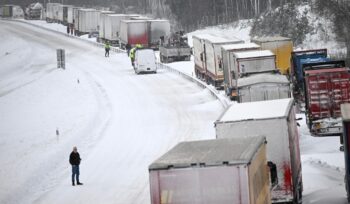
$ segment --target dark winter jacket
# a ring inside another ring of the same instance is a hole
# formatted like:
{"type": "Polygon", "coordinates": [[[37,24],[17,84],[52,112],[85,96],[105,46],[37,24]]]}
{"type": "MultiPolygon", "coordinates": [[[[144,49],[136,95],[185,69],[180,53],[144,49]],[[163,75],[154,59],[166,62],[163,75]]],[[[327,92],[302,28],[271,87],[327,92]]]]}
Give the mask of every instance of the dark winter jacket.
{"type": "Polygon", "coordinates": [[[70,158],[69,161],[71,165],[80,165],[80,163],[81,159],[79,153],[77,152],[76,154],[74,151],[70,154],[70,158]]]}

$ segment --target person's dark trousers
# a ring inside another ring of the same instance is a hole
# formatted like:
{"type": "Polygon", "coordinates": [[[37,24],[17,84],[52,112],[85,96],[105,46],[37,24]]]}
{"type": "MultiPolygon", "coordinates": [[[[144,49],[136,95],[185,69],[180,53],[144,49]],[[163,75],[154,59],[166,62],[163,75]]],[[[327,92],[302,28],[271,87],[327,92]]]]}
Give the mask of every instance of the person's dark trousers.
{"type": "Polygon", "coordinates": [[[79,173],[80,175],[79,169],[79,165],[72,165],[72,184],[75,185],[75,178],[77,182],[77,184],[80,183],[79,180],[79,173]]]}
{"type": "Polygon", "coordinates": [[[106,48],[105,51],[105,57],[109,57],[109,49],[106,48]]]}

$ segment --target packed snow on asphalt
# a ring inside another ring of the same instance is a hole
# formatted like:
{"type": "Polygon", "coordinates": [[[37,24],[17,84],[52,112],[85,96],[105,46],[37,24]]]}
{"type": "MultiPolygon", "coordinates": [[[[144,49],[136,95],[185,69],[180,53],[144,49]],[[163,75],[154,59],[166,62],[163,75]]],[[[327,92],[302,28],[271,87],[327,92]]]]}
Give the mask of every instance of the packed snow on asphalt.
{"type": "MultiPolygon", "coordinates": [[[[173,72],[161,68],[157,74],[136,75],[125,53],[112,53],[109,58],[105,58],[103,48],[95,46],[89,43],[19,22],[0,21],[0,118],[0,203],[59,203],[108,203],[123,204],[150,203],[148,176],[148,165],[180,141],[215,139],[214,122],[224,110],[222,103],[210,94],[208,90],[203,88],[173,72]],[[73,146],[77,146],[82,158],[81,169],[81,180],[84,186],[71,186],[71,170],[68,159],[73,146]],[[66,50],[66,69],[56,69],[56,51],[59,47],[66,50]]],[[[346,196],[344,184],[344,164],[343,153],[339,151],[339,139],[335,137],[315,138],[309,135],[303,119],[300,127],[304,188],[304,203],[346,203],[346,196]]],[[[187,62],[180,69],[192,69],[193,62],[187,62]]]]}

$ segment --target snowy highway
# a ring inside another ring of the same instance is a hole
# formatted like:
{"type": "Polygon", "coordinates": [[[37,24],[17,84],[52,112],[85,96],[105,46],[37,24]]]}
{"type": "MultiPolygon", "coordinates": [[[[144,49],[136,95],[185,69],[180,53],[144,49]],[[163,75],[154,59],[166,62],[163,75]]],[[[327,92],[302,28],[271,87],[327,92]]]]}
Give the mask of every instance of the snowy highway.
{"type": "MultiPolygon", "coordinates": [[[[148,165],[180,141],[216,138],[213,123],[219,116],[223,110],[221,103],[206,90],[174,73],[161,69],[157,74],[135,75],[127,55],[112,53],[110,58],[104,58],[104,50],[88,43],[18,22],[0,20],[0,98],[0,203],[8,204],[17,203],[59,204],[64,203],[88,203],[139,204],[150,203],[148,177],[148,165]],[[81,179],[83,186],[71,186],[71,168],[68,162],[68,158],[73,146],[77,146],[82,158],[81,171],[81,179]],[[66,70],[56,69],[56,51],[59,47],[66,50],[66,70]]],[[[301,147],[304,188],[303,203],[339,204],[346,203],[346,194],[343,180],[344,176],[344,168],[343,153],[339,152],[339,139],[334,137],[324,138],[315,138],[310,136],[304,121],[299,121],[301,137],[300,141],[301,147]]]]}
{"type": "Polygon", "coordinates": [[[112,54],[110,58],[104,58],[104,50],[86,43],[20,23],[0,21],[0,33],[2,37],[0,41],[1,56],[0,103],[0,147],[1,151],[0,160],[0,203],[149,203],[148,165],[167,150],[180,141],[215,137],[213,123],[223,109],[222,105],[205,90],[175,74],[159,69],[158,74],[146,75],[135,75],[126,54],[112,54]],[[81,177],[84,186],[72,187],[70,179],[70,168],[68,157],[74,145],[77,146],[82,158],[81,177]],[[56,69],[56,51],[59,47],[66,50],[66,71],[56,69]],[[59,136],[55,135],[56,127],[59,131],[59,136]]]}

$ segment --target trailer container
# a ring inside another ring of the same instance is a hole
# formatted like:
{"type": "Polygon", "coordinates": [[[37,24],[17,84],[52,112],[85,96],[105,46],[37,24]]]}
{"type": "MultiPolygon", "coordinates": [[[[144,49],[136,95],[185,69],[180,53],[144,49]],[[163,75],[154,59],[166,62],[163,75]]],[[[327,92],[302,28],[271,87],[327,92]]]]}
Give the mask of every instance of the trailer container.
{"type": "Polygon", "coordinates": [[[119,44],[118,39],[119,39],[121,22],[123,20],[128,20],[133,16],[131,16],[127,14],[109,14],[105,16],[105,39],[113,43],[111,44],[119,44]]]}
{"type": "Polygon", "coordinates": [[[57,19],[59,23],[63,23],[63,14],[64,4],[63,6],[62,4],[58,6],[58,13],[57,18],[59,19],[57,19]]]}
{"type": "Polygon", "coordinates": [[[345,168],[345,176],[344,180],[345,184],[345,188],[347,193],[347,199],[349,203],[350,201],[350,104],[348,103],[341,105],[342,125],[343,126],[342,139],[344,147],[345,168]]]}
{"type": "Polygon", "coordinates": [[[9,18],[13,16],[13,11],[12,7],[14,6],[10,5],[5,5],[3,6],[2,7],[2,17],[9,18]]]}
{"type": "Polygon", "coordinates": [[[134,16],[129,19],[131,20],[154,20],[152,18],[144,16],[134,16]]]}
{"type": "Polygon", "coordinates": [[[303,64],[307,64],[308,62],[306,61],[310,61],[314,59],[319,59],[318,62],[319,62],[323,59],[327,59],[327,49],[320,49],[316,50],[312,50],[296,51],[292,52],[291,61],[291,73],[290,73],[293,84],[293,94],[297,101],[296,102],[301,104],[304,100],[303,87],[304,83],[303,76],[303,64]]]}
{"type": "Polygon", "coordinates": [[[310,64],[304,70],[305,91],[305,111],[308,127],[310,128],[310,132],[314,135],[320,136],[329,135],[341,135],[342,131],[341,116],[341,112],[340,108],[341,104],[350,102],[350,77],[349,68],[345,67],[345,63],[342,61],[331,62],[310,64]]]}
{"type": "Polygon", "coordinates": [[[161,40],[161,37],[165,39],[170,37],[170,24],[169,20],[162,20],[156,19],[158,20],[148,20],[149,40],[149,45],[150,47],[155,49],[159,49],[160,44],[161,40]]]}
{"type": "Polygon", "coordinates": [[[66,25],[68,24],[68,16],[69,8],[71,8],[74,6],[70,5],[59,5],[58,10],[58,16],[57,14],[58,20],[61,24],[66,25]]]}
{"type": "Polygon", "coordinates": [[[286,75],[290,73],[291,61],[291,54],[293,50],[293,44],[292,39],[284,37],[276,36],[278,37],[265,37],[254,39],[251,41],[261,46],[262,49],[272,51],[276,56],[276,64],[281,73],[286,75]]]}
{"type": "Polygon", "coordinates": [[[170,204],[174,203],[189,204],[202,204],[207,203],[224,204],[228,203],[235,204],[266,204],[271,203],[269,187],[269,178],[267,169],[266,154],[266,142],[265,137],[256,137],[252,138],[228,139],[209,140],[180,143],[149,166],[150,187],[151,199],[151,204],[170,204]]]}
{"type": "Polygon", "coordinates": [[[62,21],[64,25],[68,25],[69,24],[68,19],[69,14],[71,17],[72,15],[72,11],[73,10],[69,9],[74,7],[71,5],[63,5],[63,19],[62,21]],[[68,13],[71,12],[71,14],[68,13]]]}
{"type": "Polygon", "coordinates": [[[103,42],[105,38],[105,29],[106,19],[107,15],[116,14],[112,11],[100,11],[99,26],[99,41],[102,41],[103,42]]]}
{"type": "Polygon", "coordinates": [[[233,69],[233,65],[232,65],[234,57],[233,58],[233,53],[235,52],[239,52],[256,50],[260,50],[260,46],[254,43],[246,43],[242,44],[233,44],[225,45],[221,46],[222,58],[222,63],[224,79],[224,86],[225,92],[228,96],[232,97],[236,97],[231,95],[233,94],[232,90],[235,88],[232,83],[233,69]]]}
{"type": "Polygon", "coordinates": [[[301,203],[302,195],[302,179],[299,140],[299,136],[295,116],[295,112],[293,104],[293,99],[279,99],[275,100],[254,102],[232,104],[219,118],[215,123],[216,135],[218,139],[224,138],[253,137],[260,135],[265,135],[268,143],[267,152],[267,158],[270,169],[271,191],[272,203],[301,203]]]}
{"type": "Polygon", "coordinates": [[[244,41],[236,38],[230,39],[223,38],[219,37],[212,36],[205,39],[204,40],[205,51],[206,59],[206,80],[209,84],[213,84],[215,87],[219,88],[223,88],[223,79],[224,81],[222,62],[222,56],[221,47],[222,45],[233,44],[237,44],[244,43],[244,41]]]}
{"type": "Polygon", "coordinates": [[[1,8],[2,12],[1,16],[5,18],[23,18],[24,16],[24,12],[22,8],[20,6],[16,5],[3,5],[1,8]]]}
{"type": "Polygon", "coordinates": [[[87,34],[93,32],[97,32],[98,30],[99,17],[100,17],[99,13],[100,12],[94,9],[79,9],[78,12],[79,19],[78,28],[78,35],[87,34]]]}
{"type": "Polygon", "coordinates": [[[124,48],[126,44],[130,44],[132,46],[136,46],[134,45],[139,44],[144,47],[148,47],[148,41],[149,37],[148,32],[148,25],[147,21],[141,20],[122,20],[120,26],[120,39],[119,37],[121,47],[124,48]]]}
{"type": "Polygon", "coordinates": [[[62,4],[56,3],[47,3],[46,6],[46,20],[49,22],[58,22],[59,18],[59,9],[61,5],[62,4]]]}
{"type": "Polygon", "coordinates": [[[278,73],[274,74],[268,73],[264,73],[260,74],[257,74],[242,78],[239,78],[237,82],[238,99],[237,101],[241,103],[248,102],[261,101],[279,99],[290,98],[291,96],[290,83],[286,76],[278,73]]]}
{"type": "Polygon", "coordinates": [[[232,53],[232,60],[230,60],[230,80],[229,82],[230,88],[229,90],[231,94],[230,96],[232,100],[238,97],[237,89],[237,81],[239,78],[246,77],[252,74],[262,73],[277,72],[275,61],[275,55],[271,51],[267,50],[260,50],[256,51],[252,51],[236,52],[232,53]]]}
{"type": "Polygon", "coordinates": [[[197,34],[192,36],[193,42],[193,51],[194,59],[195,71],[196,77],[200,79],[204,79],[205,77],[206,69],[207,65],[206,60],[206,54],[205,56],[206,49],[204,41],[206,38],[210,38],[212,36],[208,34],[197,34]]]}

